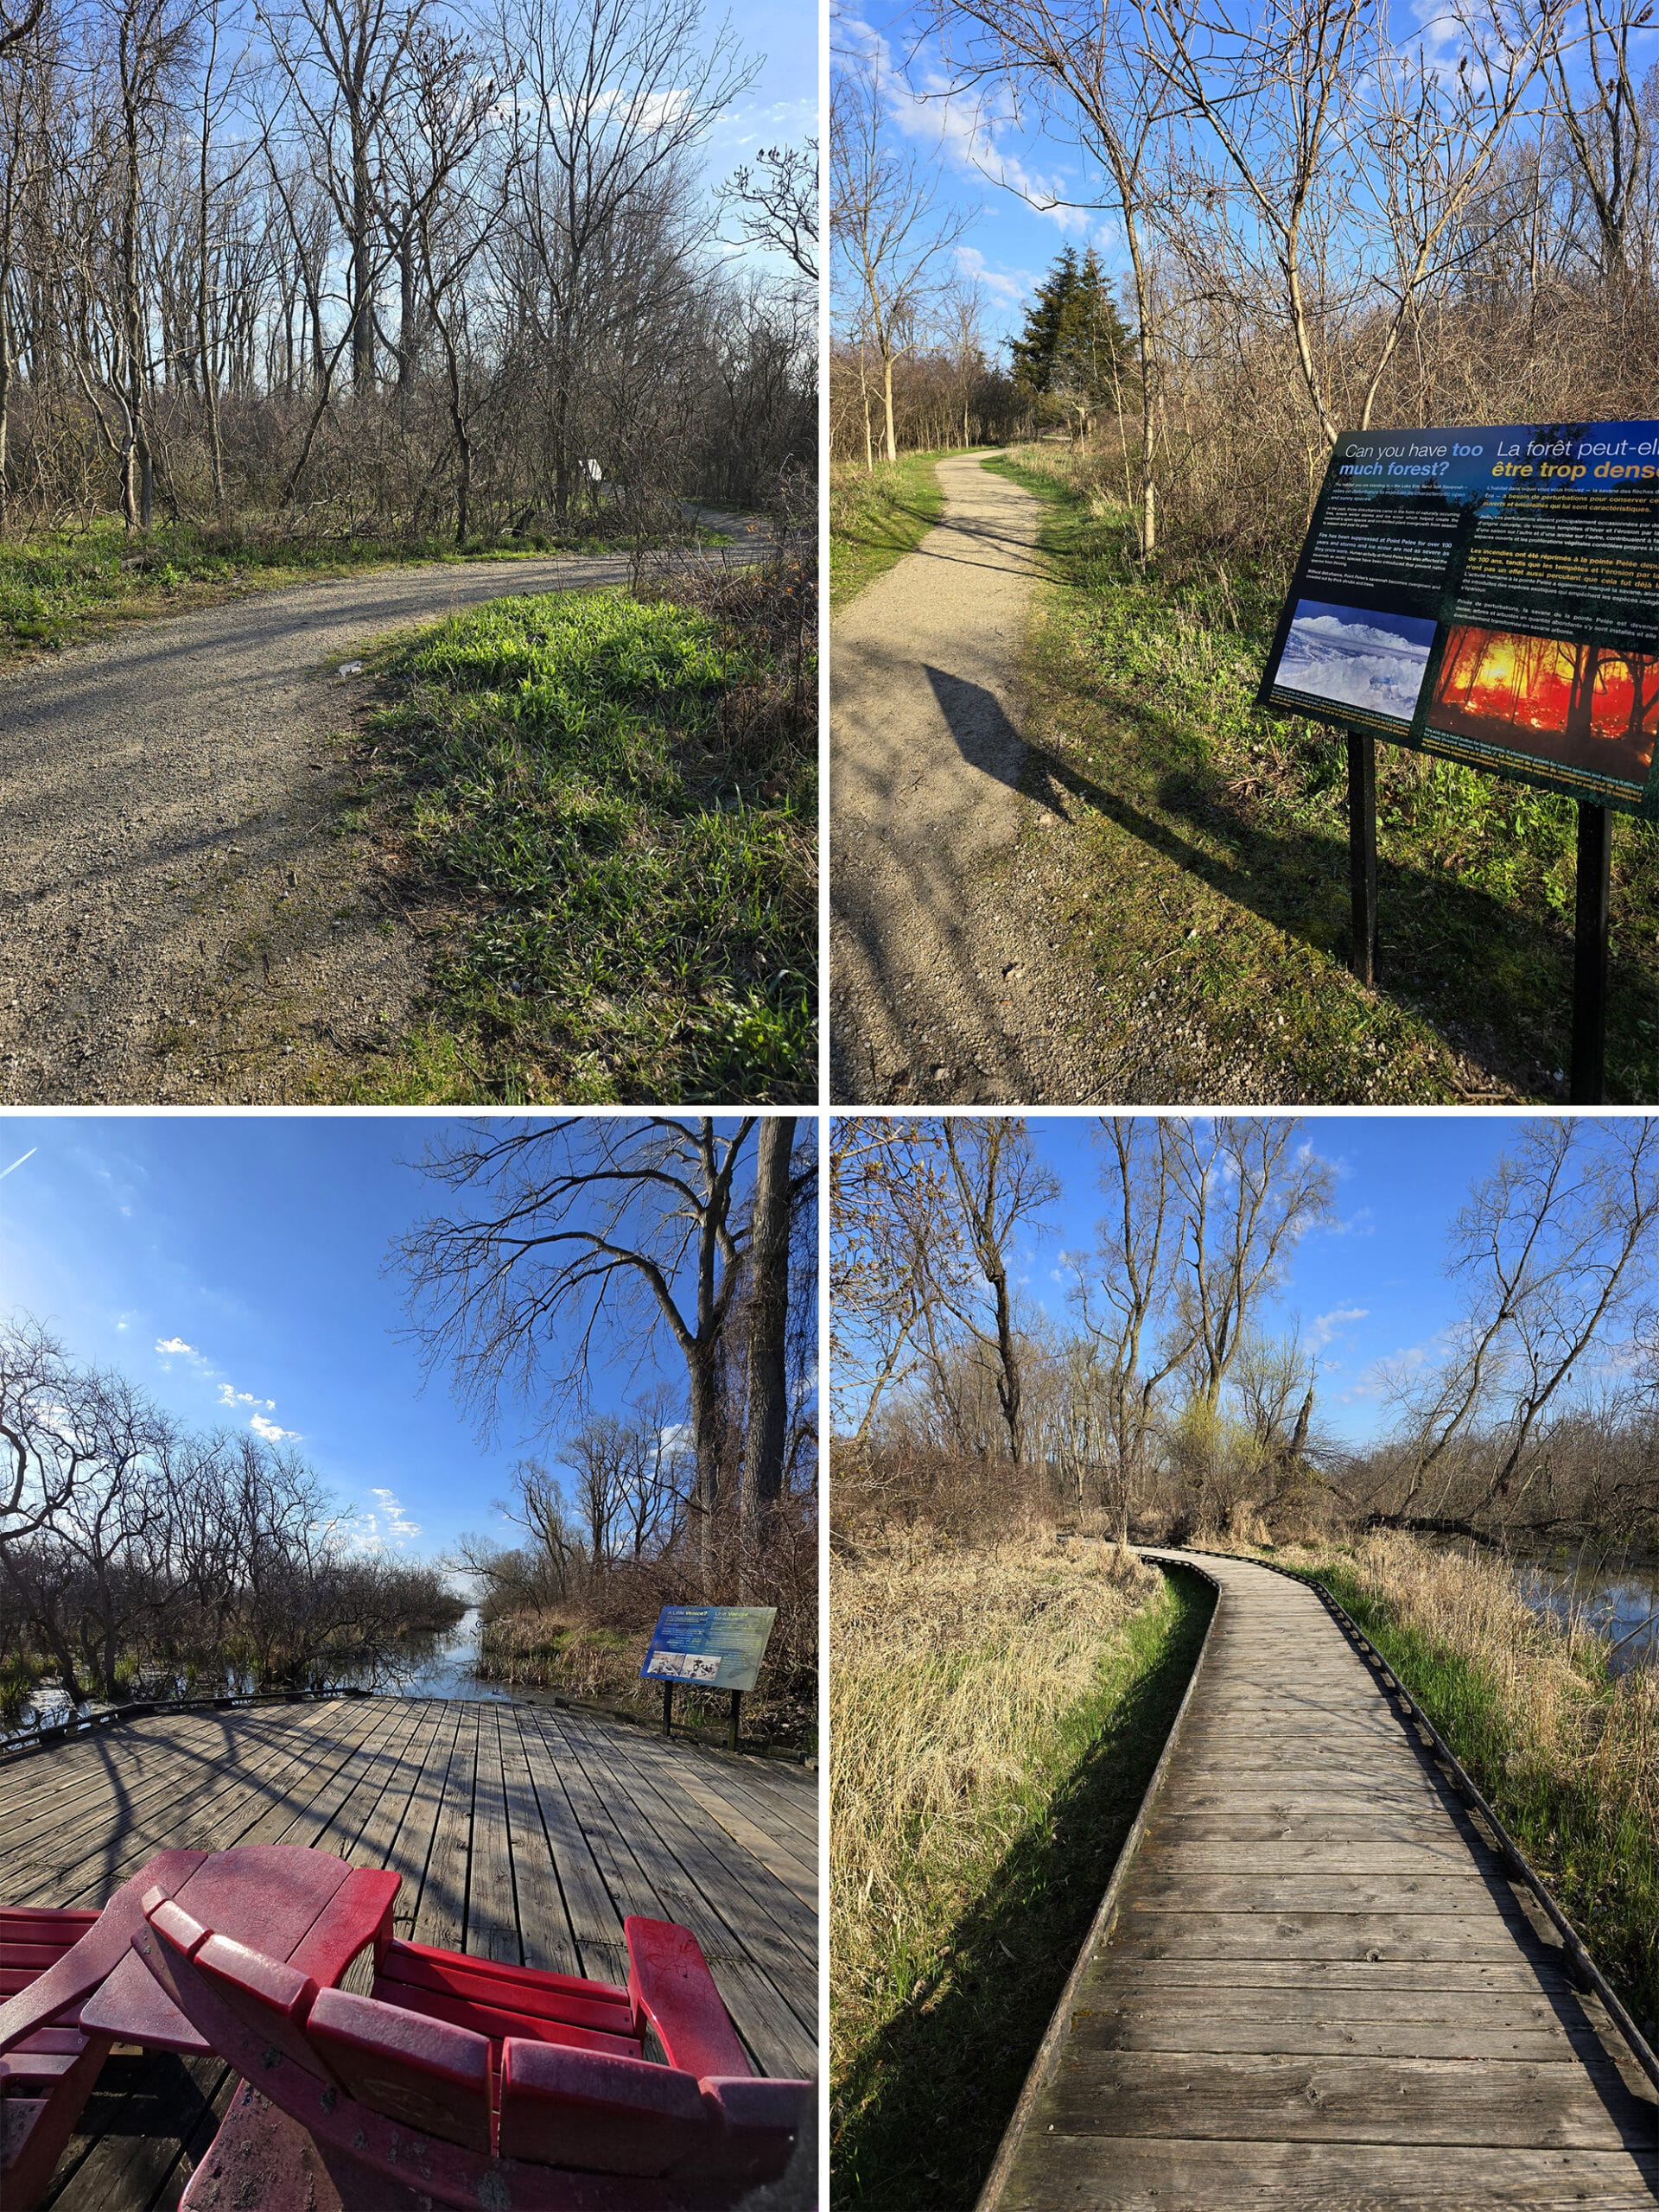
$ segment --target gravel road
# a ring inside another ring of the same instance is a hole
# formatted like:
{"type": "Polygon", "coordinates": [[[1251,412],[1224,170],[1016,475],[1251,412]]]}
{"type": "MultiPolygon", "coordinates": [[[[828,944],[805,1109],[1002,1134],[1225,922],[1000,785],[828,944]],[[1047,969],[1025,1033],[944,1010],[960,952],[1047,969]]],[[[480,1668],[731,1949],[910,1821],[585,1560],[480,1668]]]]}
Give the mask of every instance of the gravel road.
{"type": "Polygon", "coordinates": [[[1058,953],[1051,893],[1038,887],[1047,871],[1024,864],[1023,849],[1065,817],[1059,798],[1025,797],[1015,669],[1028,618],[1040,503],[966,454],[938,464],[945,513],[917,549],[856,596],[831,633],[831,1087],[837,1103],[1084,1103],[1096,1095],[1096,1062],[1085,1040],[1092,1024],[1092,982],[1058,953]]]}
{"type": "Polygon", "coordinates": [[[180,618],[149,620],[0,676],[0,1093],[6,1103],[273,1102],[308,1094],[404,1028],[425,981],[422,944],[361,838],[340,834],[346,743],[362,687],[329,668],[374,639],[500,595],[585,588],[626,580],[625,558],[568,556],[402,569],[250,596],[180,618]]]}

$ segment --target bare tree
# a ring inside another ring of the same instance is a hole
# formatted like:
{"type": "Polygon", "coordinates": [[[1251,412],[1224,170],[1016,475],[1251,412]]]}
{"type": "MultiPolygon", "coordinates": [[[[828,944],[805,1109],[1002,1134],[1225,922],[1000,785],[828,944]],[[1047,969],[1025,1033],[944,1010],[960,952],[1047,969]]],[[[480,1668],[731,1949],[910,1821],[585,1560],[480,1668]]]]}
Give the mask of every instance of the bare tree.
{"type": "MultiPolygon", "coordinates": [[[[950,0],[932,15],[963,78],[972,82],[1007,81],[1029,94],[1045,121],[1074,141],[1108,188],[1099,202],[1120,226],[1129,263],[1138,365],[1139,436],[1131,493],[1143,559],[1156,550],[1158,526],[1155,413],[1161,370],[1154,258],[1158,203],[1166,197],[1169,122],[1183,105],[1158,69],[1147,64],[1150,22],[1145,0],[1105,0],[1105,5],[1084,5],[1084,0],[950,0]]],[[[1081,203],[1033,191],[1021,194],[1044,211],[1081,203]]],[[[1124,409],[1120,382],[1117,391],[1120,427],[1124,409]]]]}
{"type": "Polygon", "coordinates": [[[1282,1282],[1285,1268],[1304,1235],[1329,1217],[1334,1172],[1313,1149],[1297,1117],[1236,1117],[1177,1120],[1170,1167],[1183,1205],[1182,1243],[1177,1298],[1182,1326],[1189,1335],[1196,1395],[1212,1415],[1230,1370],[1242,1349],[1258,1305],[1282,1282]]]}
{"type": "Polygon", "coordinates": [[[894,364],[924,340],[932,315],[951,279],[950,255],[972,219],[968,210],[949,210],[940,204],[937,165],[926,163],[914,149],[898,149],[879,73],[867,56],[847,56],[839,64],[831,95],[831,238],[843,271],[842,315],[874,349],[881,379],[885,456],[890,463],[897,459],[893,390],[894,364]]]}
{"type": "Polygon", "coordinates": [[[819,165],[817,140],[810,138],[802,145],[761,148],[752,164],[740,166],[721,190],[721,200],[734,218],[738,237],[745,244],[785,256],[805,283],[816,288],[818,278],[819,165]]]}
{"type": "Polygon", "coordinates": [[[1604,1122],[1581,1117],[1530,1122],[1459,1214],[1449,1271],[1465,1286],[1465,1304],[1450,1356],[1424,1380],[1402,1379],[1395,1392],[1404,1426],[1402,1480],[1390,1522],[1462,1520],[1514,1513],[1536,1475],[1535,1441],[1593,1347],[1611,1351],[1618,1332],[1643,1332],[1659,1237],[1659,1123],[1647,1117],[1604,1122]]]}
{"type": "MultiPolygon", "coordinates": [[[[713,1584],[726,1450],[720,1370],[757,1230],[754,1211],[744,1208],[740,1179],[756,1136],[757,1116],[746,1116],[721,1129],[711,1116],[692,1122],[659,1116],[614,1120],[566,1119],[499,1134],[484,1128],[434,1146],[425,1160],[427,1173],[454,1191],[479,1195],[472,1210],[423,1221],[397,1248],[410,1283],[411,1311],[429,1363],[447,1358],[459,1394],[487,1426],[498,1415],[504,1389],[551,1389],[550,1416],[588,1404],[591,1364],[613,1338],[636,1366],[661,1330],[666,1332],[685,1364],[694,1483],[690,1503],[705,1578],[713,1584]]],[[[782,1168],[774,1154],[768,1160],[774,1183],[782,1168]]],[[[767,1240],[774,1223],[762,1210],[767,1240]]]]}
{"type": "Polygon", "coordinates": [[[1122,1116],[1102,1120],[1097,1135],[1108,1211],[1099,1224],[1096,1250],[1089,1265],[1074,1256],[1075,1300],[1095,1357],[1103,1372],[1106,1413],[1112,1440],[1117,1494],[1117,1538],[1124,1544],[1144,1478],[1159,1390],[1192,1348],[1192,1321],[1173,1314],[1176,1270],[1185,1231],[1180,1212],[1176,1126],[1168,1120],[1122,1116]]]}
{"type": "Polygon", "coordinates": [[[940,1124],[949,1179],[968,1249],[990,1299],[989,1326],[955,1285],[933,1287],[976,1341],[995,1355],[997,1398],[1007,1434],[1008,1457],[1017,1465],[1024,1454],[1021,1365],[1008,1273],[1015,1233],[1060,1195],[1058,1179],[1040,1163],[1024,1119],[973,1119],[951,1117],[940,1124]]]}

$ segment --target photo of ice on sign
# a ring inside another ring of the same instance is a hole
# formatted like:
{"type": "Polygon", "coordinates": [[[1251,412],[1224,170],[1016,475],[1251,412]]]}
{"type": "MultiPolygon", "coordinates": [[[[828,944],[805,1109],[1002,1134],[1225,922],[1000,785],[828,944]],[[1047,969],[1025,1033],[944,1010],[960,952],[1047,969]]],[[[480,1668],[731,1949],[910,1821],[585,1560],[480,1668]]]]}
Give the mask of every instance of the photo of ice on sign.
{"type": "Polygon", "coordinates": [[[1399,614],[1369,612],[1327,602],[1305,600],[1297,603],[1279,665],[1277,682],[1281,690],[1349,708],[1396,722],[1402,731],[1409,728],[1423,684],[1435,630],[1435,622],[1399,614]]]}
{"type": "Polygon", "coordinates": [[[655,1654],[651,1673],[662,1679],[716,1682],[720,1673],[721,1662],[718,1655],[660,1651],[655,1654]]]}

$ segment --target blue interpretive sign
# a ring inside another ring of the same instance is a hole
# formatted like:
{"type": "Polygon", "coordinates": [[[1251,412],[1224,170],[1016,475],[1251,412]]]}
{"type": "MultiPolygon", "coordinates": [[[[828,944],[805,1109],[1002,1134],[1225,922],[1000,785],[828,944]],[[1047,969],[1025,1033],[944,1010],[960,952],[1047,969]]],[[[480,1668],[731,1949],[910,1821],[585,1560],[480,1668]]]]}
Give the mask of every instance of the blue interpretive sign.
{"type": "Polygon", "coordinates": [[[661,1610],[640,1676],[668,1683],[742,1693],[753,1689],[777,1613],[772,1607],[669,1606],[661,1610]]]}
{"type": "Polygon", "coordinates": [[[1411,747],[1618,810],[1659,817],[1659,421],[1631,421],[1342,433],[1338,438],[1267,663],[1258,702],[1411,747]]]}

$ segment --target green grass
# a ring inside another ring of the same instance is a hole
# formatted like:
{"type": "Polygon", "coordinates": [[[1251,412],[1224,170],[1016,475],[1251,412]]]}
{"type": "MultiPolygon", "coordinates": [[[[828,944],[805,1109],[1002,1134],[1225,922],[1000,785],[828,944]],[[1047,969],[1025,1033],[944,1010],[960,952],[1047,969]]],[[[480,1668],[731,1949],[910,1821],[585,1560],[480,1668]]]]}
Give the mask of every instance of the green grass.
{"type": "Polygon", "coordinates": [[[1133,1617],[1105,1659],[1088,1694],[1057,1719],[1046,1738],[1030,1743],[1025,1775],[1019,1784],[985,1791],[963,1814],[981,1833],[980,1847],[964,1855],[955,1916],[941,1942],[936,1899],[918,1911],[918,1937],[896,1936],[886,1968],[892,2008],[880,2028],[850,2056],[833,2087],[832,2202],[899,2212],[971,2207],[988,2173],[1032,2063],[1131,1827],[1195,1663],[1213,1604],[1208,1585],[1178,1571],[1168,1575],[1167,1598],[1133,1617]]]}
{"type": "Polygon", "coordinates": [[[873,475],[855,464],[839,464],[832,470],[830,504],[830,559],[831,607],[837,609],[916,547],[944,512],[944,495],[934,466],[942,454],[933,452],[903,454],[895,464],[880,463],[873,475]]]}
{"type": "MultiPolygon", "coordinates": [[[[1020,461],[988,461],[1046,502],[1041,538],[1055,586],[1042,593],[1027,658],[1028,788],[1056,797],[1074,821],[1071,949],[1094,969],[1106,1012],[1205,1035],[1216,1060],[1236,1053],[1259,1069],[1272,1098],[1336,1103],[1563,1098],[1570,1019],[1575,812],[1571,801],[1389,745],[1378,745],[1379,987],[1364,989],[1348,973],[1350,925],[1344,740],[1318,726],[1260,712],[1252,703],[1277,609],[1276,586],[1223,569],[1179,587],[1138,568],[1124,510],[1020,461]]],[[[1609,1100],[1646,1103],[1659,1096],[1659,826],[1615,817],[1607,1076],[1609,1100]]]]}
{"type": "Polygon", "coordinates": [[[1457,1754],[1548,1886],[1649,2040],[1659,2033],[1659,1842],[1651,1823],[1630,1806],[1615,1808],[1580,1777],[1555,1770],[1529,1745],[1522,1726],[1508,1714],[1491,1671],[1405,1622],[1362,1578],[1335,1563],[1318,1568],[1318,1575],[1376,1646],[1457,1754]]]}
{"type": "MultiPolygon", "coordinates": [[[[276,588],[315,578],[410,564],[480,559],[531,558],[549,552],[599,554],[620,550],[617,543],[590,533],[556,542],[545,537],[476,541],[458,550],[452,536],[379,538],[365,536],[308,538],[271,531],[208,530],[185,524],[162,525],[142,538],[129,535],[117,518],[105,518],[79,531],[45,533],[24,542],[0,543],[0,656],[57,649],[115,620],[138,619],[207,603],[251,590],[276,588]]],[[[694,542],[705,545],[724,544],[725,536],[699,528],[694,542]]]]}
{"type": "MultiPolygon", "coordinates": [[[[815,1091],[816,765],[810,655],[799,707],[770,635],[741,612],[597,592],[497,601],[390,650],[381,662],[392,702],[373,717],[369,737],[397,782],[391,810],[424,875],[458,899],[458,918],[435,968],[434,1001],[423,1027],[352,1103],[798,1101],[815,1091]]],[[[733,602],[768,588],[741,577],[724,587],[733,602]]]]}
{"type": "Polygon", "coordinates": [[[116,521],[103,521],[79,531],[51,533],[23,543],[0,543],[0,650],[23,652],[58,648],[110,620],[157,613],[245,590],[276,588],[315,577],[414,563],[527,555],[536,550],[519,543],[471,546],[460,555],[450,540],[385,541],[362,537],[310,541],[278,536],[208,532],[184,524],[156,529],[144,539],[130,538],[116,521]]]}

